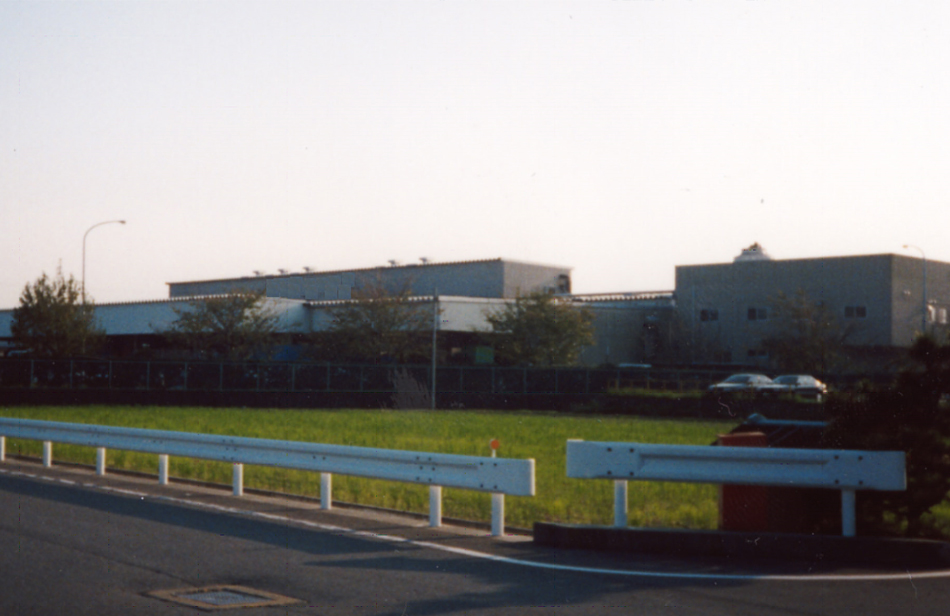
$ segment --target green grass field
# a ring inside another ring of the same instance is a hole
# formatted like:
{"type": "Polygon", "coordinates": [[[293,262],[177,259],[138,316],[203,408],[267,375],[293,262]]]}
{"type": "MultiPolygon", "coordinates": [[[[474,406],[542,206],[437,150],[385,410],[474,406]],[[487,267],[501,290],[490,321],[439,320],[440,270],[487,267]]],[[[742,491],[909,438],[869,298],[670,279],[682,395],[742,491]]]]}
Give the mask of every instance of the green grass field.
{"type": "MultiPolygon", "coordinates": [[[[501,439],[500,457],[536,459],[536,496],[506,498],[506,524],[530,528],[535,521],[612,524],[613,482],[565,478],[565,444],[568,439],[704,445],[734,427],[735,423],[686,420],[649,420],[630,417],[571,416],[531,412],[516,412],[344,410],[284,410],[95,406],[87,407],[16,407],[0,409],[1,416],[193,432],[444,453],[490,456],[489,440],[501,439]]],[[[711,529],[717,524],[717,487],[709,485],[633,481],[629,489],[630,524],[636,526],[711,529]]],[[[336,475],[334,479],[334,500],[426,513],[428,506],[428,487],[336,475]]],[[[245,487],[316,496],[319,492],[319,474],[264,467],[245,467],[245,487]]],[[[444,489],[444,516],[487,522],[490,516],[490,495],[464,490],[444,489]]],[[[231,480],[231,465],[183,458],[171,458],[171,475],[226,484],[231,480]]],[[[157,455],[109,450],[107,460],[108,467],[157,473],[157,455]]],[[[94,464],[94,449],[54,444],[54,460],[94,464]]],[[[40,456],[41,443],[8,439],[7,453],[40,456]]]]}

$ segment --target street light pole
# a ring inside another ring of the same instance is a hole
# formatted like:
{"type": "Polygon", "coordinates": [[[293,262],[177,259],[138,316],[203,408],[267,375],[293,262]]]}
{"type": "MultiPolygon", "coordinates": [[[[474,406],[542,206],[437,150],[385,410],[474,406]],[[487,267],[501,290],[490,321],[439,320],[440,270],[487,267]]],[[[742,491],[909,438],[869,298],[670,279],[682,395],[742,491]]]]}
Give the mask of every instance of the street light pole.
{"type": "Polygon", "coordinates": [[[925,252],[920,248],[913,245],[904,245],[904,249],[916,249],[921,253],[922,259],[922,274],[923,278],[922,285],[922,306],[921,329],[921,335],[926,335],[927,331],[928,306],[927,301],[927,262],[925,252]]]}
{"type": "Polygon", "coordinates": [[[439,302],[438,289],[436,289],[433,296],[433,318],[432,329],[431,386],[431,409],[435,411],[436,405],[436,389],[437,383],[436,379],[437,363],[437,333],[439,326],[439,302]]]}
{"type": "Polygon", "coordinates": [[[86,264],[86,238],[91,231],[95,228],[103,225],[116,223],[126,225],[126,220],[111,220],[98,223],[87,229],[83,237],[82,258],[82,300],[84,305],[86,302],[85,273],[86,269],[85,262],[86,264]]]}

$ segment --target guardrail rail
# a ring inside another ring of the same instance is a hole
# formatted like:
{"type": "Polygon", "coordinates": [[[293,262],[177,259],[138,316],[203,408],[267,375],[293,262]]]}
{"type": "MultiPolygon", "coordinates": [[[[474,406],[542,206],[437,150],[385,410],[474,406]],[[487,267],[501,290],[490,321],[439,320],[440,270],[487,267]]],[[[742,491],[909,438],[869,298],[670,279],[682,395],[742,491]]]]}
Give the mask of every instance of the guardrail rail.
{"type": "Polygon", "coordinates": [[[430,493],[429,514],[430,526],[436,527],[442,524],[442,487],[448,487],[492,493],[491,533],[495,536],[504,535],[504,495],[533,496],[535,492],[535,465],[533,459],[510,459],[396,450],[145,429],[6,418],[0,418],[0,463],[5,459],[5,437],[43,441],[43,466],[52,467],[52,446],[54,442],[97,448],[96,471],[100,476],[106,474],[106,449],[113,449],[159,454],[159,483],[168,485],[168,460],[170,455],[226,462],[233,464],[233,493],[238,496],[243,495],[243,464],[249,464],[319,472],[321,476],[321,508],[327,510],[332,508],[332,474],[340,474],[427,485],[430,493]]]}
{"type": "Polygon", "coordinates": [[[571,439],[567,444],[567,476],[572,478],[609,479],[614,480],[614,526],[627,526],[627,480],[823,488],[840,490],[842,495],[842,535],[855,536],[855,491],[860,490],[900,491],[906,489],[905,452],[708,446],[687,446],[616,442],[592,442],[571,439]]]}

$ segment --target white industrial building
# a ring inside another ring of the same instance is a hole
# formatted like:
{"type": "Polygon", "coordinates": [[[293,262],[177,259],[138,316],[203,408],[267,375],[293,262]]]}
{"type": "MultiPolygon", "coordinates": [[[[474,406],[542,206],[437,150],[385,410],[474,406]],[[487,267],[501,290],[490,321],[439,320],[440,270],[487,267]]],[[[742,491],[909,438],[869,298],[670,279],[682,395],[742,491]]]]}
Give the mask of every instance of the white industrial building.
{"type": "MultiPolygon", "coordinates": [[[[571,298],[594,313],[598,342],[583,353],[582,362],[589,365],[643,361],[656,351],[656,329],[672,307],[672,293],[571,296],[571,268],[499,259],[462,262],[412,264],[327,272],[313,271],[170,283],[168,299],[95,305],[97,322],[109,339],[112,354],[122,357],[145,355],[163,344],[163,334],[178,317],[178,313],[209,297],[235,292],[265,293],[268,309],[279,317],[278,331],[296,337],[327,331],[332,320],[330,309],[359,295],[360,289],[377,284],[392,290],[409,289],[413,301],[430,304],[437,302],[439,331],[450,336],[448,353],[455,355],[471,354],[468,346],[477,345],[477,334],[491,331],[485,315],[502,308],[518,296],[540,290],[571,298]]],[[[0,310],[0,348],[12,348],[10,337],[11,310],[0,310]]]]}

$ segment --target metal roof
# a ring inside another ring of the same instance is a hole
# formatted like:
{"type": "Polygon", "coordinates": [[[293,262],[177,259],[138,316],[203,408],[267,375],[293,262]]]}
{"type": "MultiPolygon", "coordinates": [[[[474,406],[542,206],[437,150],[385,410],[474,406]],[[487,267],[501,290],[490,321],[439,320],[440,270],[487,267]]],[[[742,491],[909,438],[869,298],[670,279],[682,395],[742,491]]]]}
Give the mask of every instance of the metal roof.
{"type": "Polygon", "coordinates": [[[382,265],[371,267],[323,271],[297,272],[282,274],[270,274],[258,276],[242,276],[190,281],[170,282],[164,284],[169,285],[179,285],[227,281],[232,280],[262,280],[297,277],[307,277],[353,273],[373,272],[379,270],[394,270],[416,268],[427,268],[488,263],[513,263],[543,267],[572,270],[573,268],[565,266],[535,263],[524,261],[500,258],[461,261],[417,263],[400,265],[382,265]]]}

